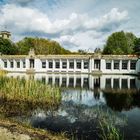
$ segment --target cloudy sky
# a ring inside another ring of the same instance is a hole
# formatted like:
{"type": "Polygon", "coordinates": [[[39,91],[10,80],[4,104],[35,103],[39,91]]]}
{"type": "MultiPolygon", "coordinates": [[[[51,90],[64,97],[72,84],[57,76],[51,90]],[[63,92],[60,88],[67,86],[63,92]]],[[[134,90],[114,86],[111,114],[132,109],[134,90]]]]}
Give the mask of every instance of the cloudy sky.
{"type": "Polygon", "coordinates": [[[20,40],[26,36],[39,37],[47,38],[55,40],[59,42],[64,48],[69,49],[74,51],[80,49],[88,51],[92,51],[96,48],[99,47],[103,48],[108,35],[114,32],[122,30],[129,32],[133,32],[135,34],[140,38],[140,0],[0,0],[0,30],[4,30],[6,29],[12,32],[12,40],[16,41],[20,40]]]}

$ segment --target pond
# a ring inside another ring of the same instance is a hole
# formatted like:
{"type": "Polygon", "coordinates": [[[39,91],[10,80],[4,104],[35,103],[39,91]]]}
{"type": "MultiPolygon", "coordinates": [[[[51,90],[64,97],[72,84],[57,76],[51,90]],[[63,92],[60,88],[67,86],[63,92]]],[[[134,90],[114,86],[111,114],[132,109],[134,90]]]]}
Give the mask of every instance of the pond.
{"type": "Polygon", "coordinates": [[[45,84],[49,84],[61,87],[62,93],[62,98],[61,103],[58,108],[46,110],[41,108],[37,108],[36,110],[32,110],[31,115],[27,116],[23,115],[13,117],[21,121],[29,122],[32,126],[37,127],[48,130],[51,130],[55,132],[65,132],[71,136],[77,139],[82,140],[80,139],[87,140],[99,139],[98,132],[97,119],[101,116],[99,115],[104,115],[108,118],[115,116],[113,119],[113,122],[120,130],[125,139],[129,140],[136,139],[136,140],[140,139],[140,79],[137,78],[139,77],[135,77],[127,75],[109,75],[95,76],[84,74],[78,74],[80,75],[72,74],[37,74],[33,75],[19,74],[14,74],[10,73],[6,76],[11,77],[15,77],[24,78],[28,79],[33,78],[40,81],[45,84]]]}

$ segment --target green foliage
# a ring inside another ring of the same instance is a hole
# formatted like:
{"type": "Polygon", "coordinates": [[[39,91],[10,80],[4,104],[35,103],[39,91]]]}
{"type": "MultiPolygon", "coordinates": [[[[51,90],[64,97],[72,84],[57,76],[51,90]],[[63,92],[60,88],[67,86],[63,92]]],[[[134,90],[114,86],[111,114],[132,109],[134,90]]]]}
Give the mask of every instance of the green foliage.
{"type": "Polygon", "coordinates": [[[0,52],[3,54],[11,55],[10,54],[12,55],[17,53],[17,50],[16,45],[9,40],[7,39],[0,38],[0,52]]]}
{"type": "Polygon", "coordinates": [[[134,41],[136,38],[136,36],[131,33],[125,33],[122,31],[120,32],[116,32],[109,36],[107,40],[106,45],[105,45],[103,50],[103,54],[115,54],[113,55],[121,54],[119,55],[132,54],[134,51],[134,41]]]}
{"type": "Polygon", "coordinates": [[[83,55],[88,53],[84,50],[80,49],[78,50],[78,54],[82,54],[83,55]]]}
{"type": "Polygon", "coordinates": [[[46,39],[40,38],[31,38],[27,37],[22,40],[18,42],[17,41],[18,50],[19,54],[28,54],[28,53],[30,49],[30,48],[34,48],[36,54],[46,54],[44,55],[51,54],[68,54],[71,52],[67,50],[66,50],[60,46],[60,44],[55,41],[51,41],[46,39]]]}
{"type": "Polygon", "coordinates": [[[124,140],[124,137],[122,133],[117,125],[117,121],[123,121],[121,122],[125,124],[124,125],[126,124],[126,120],[124,118],[120,118],[113,112],[109,110],[105,111],[101,108],[100,108],[97,110],[98,114],[97,112],[98,116],[98,122],[99,132],[99,136],[101,140],[124,140]]]}
{"type": "Polygon", "coordinates": [[[134,53],[135,43],[135,41],[137,38],[134,34],[130,32],[126,32],[125,34],[127,39],[127,43],[130,54],[133,53],[134,53]]]}
{"type": "Polygon", "coordinates": [[[134,42],[135,46],[134,51],[135,53],[140,55],[140,38],[137,38],[137,40],[136,38],[134,42]]]}
{"type": "Polygon", "coordinates": [[[38,81],[32,80],[33,79],[28,80],[16,78],[9,78],[4,76],[0,76],[0,94],[1,92],[0,98],[2,98],[10,100],[29,101],[28,102],[40,103],[55,104],[59,103],[61,99],[61,93],[58,87],[52,87],[48,85],[46,85],[38,81]]]}

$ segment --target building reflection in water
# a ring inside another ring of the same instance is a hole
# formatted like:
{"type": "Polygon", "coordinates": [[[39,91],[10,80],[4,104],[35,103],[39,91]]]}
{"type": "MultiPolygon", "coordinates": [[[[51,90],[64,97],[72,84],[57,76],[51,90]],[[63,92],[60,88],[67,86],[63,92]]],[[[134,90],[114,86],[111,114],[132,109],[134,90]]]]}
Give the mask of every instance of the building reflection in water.
{"type": "Polygon", "coordinates": [[[128,109],[133,106],[132,105],[137,106],[139,104],[136,105],[136,102],[138,102],[135,98],[135,97],[139,98],[139,95],[137,95],[139,91],[140,87],[140,80],[136,77],[134,77],[126,75],[119,75],[121,76],[115,75],[109,75],[95,76],[84,74],[64,74],[37,74],[30,76],[31,75],[21,74],[15,74],[9,73],[8,76],[16,77],[30,79],[30,78],[38,80],[45,84],[48,84],[57,86],[61,87],[63,92],[63,96],[62,100],[65,101],[71,101],[75,103],[89,105],[87,106],[92,106],[96,104],[105,103],[113,109],[119,110],[120,112],[123,108],[128,109]],[[112,93],[114,94],[109,94],[112,93]],[[135,104],[134,102],[135,99],[135,104]]]}
{"type": "Polygon", "coordinates": [[[20,73],[8,73],[8,76],[11,77],[15,77],[29,79],[34,79],[42,81],[45,84],[55,85],[61,87],[66,87],[77,88],[94,90],[99,91],[96,89],[140,89],[140,80],[136,77],[134,77],[126,75],[109,75],[95,76],[84,74],[47,74],[42,74],[28,75],[20,73]]]}
{"type": "Polygon", "coordinates": [[[35,74],[34,76],[30,76],[25,74],[14,74],[10,73],[6,76],[12,77],[17,77],[22,78],[29,79],[33,78],[37,80],[42,81],[42,83],[47,84],[53,85],[61,87],[63,93],[62,96],[62,100],[60,105],[57,110],[52,110],[46,113],[46,119],[40,123],[37,121],[32,122],[34,126],[45,128],[58,132],[58,130],[67,132],[72,131],[78,133],[75,135],[79,135],[79,139],[81,139],[81,136],[88,136],[93,139],[95,132],[95,121],[100,113],[101,112],[106,115],[106,113],[111,116],[115,112],[116,119],[115,119],[117,126],[119,125],[123,126],[125,122],[122,117],[126,114],[124,113],[132,114],[133,124],[129,124],[132,126],[138,124],[138,129],[133,130],[131,131],[135,131],[139,130],[140,102],[140,80],[136,77],[125,75],[108,75],[96,76],[88,75],[80,74],[82,75],[70,74],[35,74]],[[136,108],[138,111],[133,114],[133,112],[136,108]],[[108,114],[108,111],[113,112],[108,114]],[[101,110],[98,112],[99,108],[101,110]],[[136,123],[136,119],[138,120],[136,123]]]}

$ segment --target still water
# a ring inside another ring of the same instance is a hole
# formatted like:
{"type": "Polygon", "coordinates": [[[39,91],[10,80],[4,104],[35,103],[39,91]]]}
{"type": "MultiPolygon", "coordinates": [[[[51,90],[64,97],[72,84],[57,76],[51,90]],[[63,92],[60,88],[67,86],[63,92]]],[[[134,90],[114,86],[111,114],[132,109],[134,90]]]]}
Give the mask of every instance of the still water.
{"type": "Polygon", "coordinates": [[[121,132],[126,140],[133,140],[131,139],[139,140],[140,138],[140,78],[126,75],[104,75],[100,76],[84,75],[76,75],[64,74],[66,75],[58,74],[37,74],[33,76],[22,74],[10,74],[9,72],[8,76],[10,77],[29,78],[33,78],[41,81],[45,84],[49,84],[61,87],[62,91],[62,100],[60,106],[55,110],[51,110],[47,111],[40,109],[34,110],[28,120],[33,126],[57,132],[66,132],[70,135],[76,136],[76,139],[91,140],[95,139],[99,139],[97,134],[98,130],[97,123],[97,119],[100,114],[107,114],[108,119],[113,114],[115,117],[114,122],[119,128],[121,132]]]}

